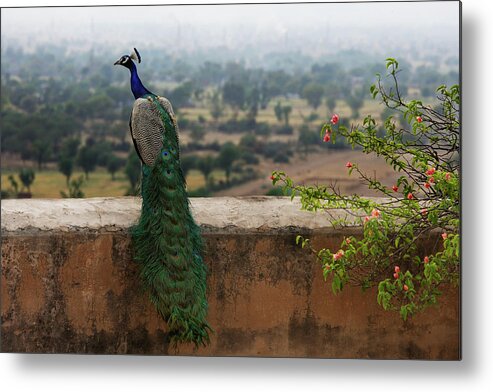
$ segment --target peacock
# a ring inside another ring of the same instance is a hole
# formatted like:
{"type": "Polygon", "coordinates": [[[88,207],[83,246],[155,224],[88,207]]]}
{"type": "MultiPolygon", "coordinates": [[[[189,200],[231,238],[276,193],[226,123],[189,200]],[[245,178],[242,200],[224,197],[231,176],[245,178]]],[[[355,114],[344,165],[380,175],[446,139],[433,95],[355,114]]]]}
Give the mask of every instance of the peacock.
{"type": "Polygon", "coordinates": [[[149,91],[142,83],[138,75],[135,61],[141,63],[141,56],[135,47],[131,55],[124,55],[113,64],[123,66],[129,69],[131,90],[135,99],[129,122],[131,136],[137,153],[142,163],[142,178],[141,183],[142,207],[139,221],[132,229],[131,234],[135,260],[138,264],[143,287],[148,293],[159,314],[167,322],[169,339],[171,343],[187,342],[206,346],[210,341],[209,333],[213,331],[206,319],[208,305],[206,295],[206,279],[207,269],[202,257],[203,253],[203,244],[200,229],[192,217],[186,190],[186,182],[180,163],[180,157],[177,121],[171,104],[168,100],[149,91]]]}

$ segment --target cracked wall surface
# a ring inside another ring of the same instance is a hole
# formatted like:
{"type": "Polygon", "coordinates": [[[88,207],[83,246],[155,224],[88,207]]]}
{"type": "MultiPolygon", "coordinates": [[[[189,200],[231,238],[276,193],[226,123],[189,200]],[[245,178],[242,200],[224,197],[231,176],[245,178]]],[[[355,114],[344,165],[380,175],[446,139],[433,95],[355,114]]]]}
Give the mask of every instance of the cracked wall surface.
{"type": "Polygon", "coordinates": [[[49,200],[2,200],[1,351],[8,352],[181,355],[412,359],[460,359],[460,321],[459,288],[445,287],[439,305],[405,322],[396,314],[384,311],[378,306],[374,289],[363,293],[359,288],[348,288],[334,297],[329,284],[323,281],[320,265],[304,250],[295,245],[296,234],[310,236],[315,247],[338,247],[346,234],[359,234],[359,226],[341,230],[332,229],[329,215],[300,211],[299,201],[273,197],[252,197],[248,198],[216,198],[192,199],[192,209],[197,222],[201,225],[205,242],[205,260],[209,269],[208,281],[209,321],[215,330],[209,347],[195,349],[192,345],[169,346],[165,323],[159,317],[140,288],[137,268],[132,259],[128,229],[138,218],[140,203],[138,198],[109,198],[49,200]]]}

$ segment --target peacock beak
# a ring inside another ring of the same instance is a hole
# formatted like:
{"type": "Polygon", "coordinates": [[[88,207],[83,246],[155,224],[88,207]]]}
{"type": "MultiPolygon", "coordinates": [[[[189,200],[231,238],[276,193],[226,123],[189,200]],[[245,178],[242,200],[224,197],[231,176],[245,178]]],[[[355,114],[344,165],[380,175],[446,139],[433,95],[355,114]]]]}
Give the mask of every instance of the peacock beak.
{"type": "Polygon", "coordinates": [[[120,60],[117,60],[114,64],[114,65],[118,65],[121,64],[120,60]]]}

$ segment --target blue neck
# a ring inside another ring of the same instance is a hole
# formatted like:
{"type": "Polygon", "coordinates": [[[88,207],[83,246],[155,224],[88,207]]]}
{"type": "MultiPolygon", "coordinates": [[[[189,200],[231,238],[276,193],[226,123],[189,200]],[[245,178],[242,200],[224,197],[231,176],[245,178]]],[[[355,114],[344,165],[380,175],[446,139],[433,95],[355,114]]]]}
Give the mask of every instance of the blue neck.
{"type": "Polygon", "coordinates": [[[135,99],[142,98],[144,95],[149,94],[153,94],[146,88],[145,88],[140,79],[138,75],[136,66],[132,61],[130,65],[131,78],[130,83],[131,81],[131,89],[135,99]]]}

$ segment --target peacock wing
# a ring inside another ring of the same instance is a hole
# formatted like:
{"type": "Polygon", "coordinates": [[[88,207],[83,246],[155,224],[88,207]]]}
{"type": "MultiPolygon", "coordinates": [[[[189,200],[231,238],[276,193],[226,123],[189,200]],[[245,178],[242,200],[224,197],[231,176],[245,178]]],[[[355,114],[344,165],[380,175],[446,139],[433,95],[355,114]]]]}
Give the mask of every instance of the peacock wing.
{"type": "Polygon", "coordinates": [[[131,121],[131,135],[138,154],[145,165],[152,167],[163,146],[164,127],[162,119],[159,111],[155,104],[147,99],[140,98],[135,101],[132,111],[131,121]]]}
{"type": "MultiPolygon", "coordinates": [[[[156,102],[150,99],[144,98],[140,98],[135,101],[130,120],[130,130],[133,141],[138,154],[144,164],[151,167],[154,165],[156,158],[161,152],[163,145],[163,139],[166,134],[163,122],[162,113],[158,107],[156,102]]],[[[158,101],[162,109],[168,113],[175,131],[173,134],[176,134],[176,119],[170,102],[165,97],[159,97],[158,101]]]]}

